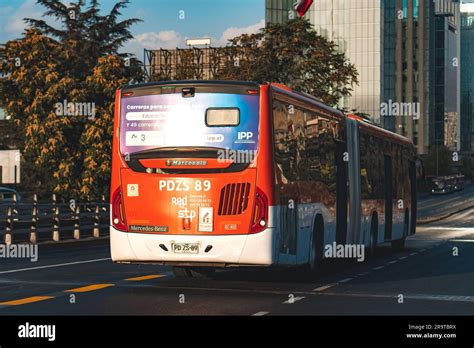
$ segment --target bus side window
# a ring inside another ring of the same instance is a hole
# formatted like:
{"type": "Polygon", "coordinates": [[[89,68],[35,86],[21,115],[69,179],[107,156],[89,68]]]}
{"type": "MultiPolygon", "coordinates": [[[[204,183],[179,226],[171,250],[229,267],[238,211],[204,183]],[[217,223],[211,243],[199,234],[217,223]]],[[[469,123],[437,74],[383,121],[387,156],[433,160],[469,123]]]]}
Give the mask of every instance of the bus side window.
{"type": "Polygon", "coordinates": [[[308,112],[306,119],[305,133],[306,141],[306,148],[305,155],[308,162],[308,180],[318,181],[328,191],[335,195],[336,186],[335,185],[336,170],[335,161],[336,145],[335,132],[337,132],[337,122],[327,118],[314,112],[308,112]]]}
{"type": "Polygon", "coordinates": [[[279,167],[284,178],[283,180],[295,181],[297,177],[296,156],[297,146],[295,134],[295,126],[293,122],[293,115],[290,114],[290,110],[295,110],[288,105],[274,99],[273,104],[274,141],[275,151],[275,158],[276,162],[279,167]]]}
{"type": "Polygon", "coordinates": [[[360,160],[361,182],[361,191],[362,199],[370,199],[372,196],[372,188],[370,184],[368,171],[369,165],[368,150],[369,152],[368,136],[361,132],[360,137],[360,160]]]}

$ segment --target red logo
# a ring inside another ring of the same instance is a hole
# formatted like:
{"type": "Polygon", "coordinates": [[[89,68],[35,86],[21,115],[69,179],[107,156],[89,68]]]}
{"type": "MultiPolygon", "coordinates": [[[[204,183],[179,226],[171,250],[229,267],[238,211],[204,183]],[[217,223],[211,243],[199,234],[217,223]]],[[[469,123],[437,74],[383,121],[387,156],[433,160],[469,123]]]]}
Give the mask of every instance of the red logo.
{"type": "Polygon", "coordinates": [[[296,0],[294,3],[294,9],[299,13],[297,14],[301,17],[306,13],[313,2],[313,0],[296,0]]]}

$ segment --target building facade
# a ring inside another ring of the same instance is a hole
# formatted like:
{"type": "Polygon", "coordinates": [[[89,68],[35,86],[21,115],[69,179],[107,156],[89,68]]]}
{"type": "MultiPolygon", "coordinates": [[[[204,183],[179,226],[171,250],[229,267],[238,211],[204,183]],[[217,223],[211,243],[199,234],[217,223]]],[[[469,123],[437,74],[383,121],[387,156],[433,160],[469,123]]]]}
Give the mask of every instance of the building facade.
{"type": "Polygon", "coordinates": [[[461,70],[461,131],[461,150],[472,155],[474,151],[474,0],[462,0],[461,5],[461,70]]]}
{"type": "Polygon", "coordinates": [[[207,80],[217,78],[219,71],[225,63],[225,55],[222,53],[225,48],[217,47],[194,47],[182,49],[168,49],[144,50],[144,63],[145,73],[149,81],[168,80],[193,79],[202,79],[207,80]]]}
{"type": "Polygon", "coordinates": [[[381,51],[383,47],[381,34],[382,18],[382,8],[380,0],[349,1],[317,0],[305,16],[313,25],[316,31],[321,35],[336,43],[339,47],[340,51],[345,53],[348,58],[355,66],[359,74],[359,85],[353,87],[352,97],[341,99],[339,107],[352,111],[362,112],[370,115],[375,122],[379,122],[381,98],[381,72],[382,56],[381,51]]]}
{"type": "MultiPolygon", "coordinates": [[[[340,101],[339,106],[348,110],[356,110],[370,115],[373,121],[383,124],[386,128],[408,137],[413,140],[420,154],[425,154],[431,144],[445,144],[453,150],[460,149],[460,71],[459,67],[460,45],[460,16],[459,1],[452,0],[316,0],[305,17],[311,22],[318,33],[336,42],[359,72],[360,85],[355,87],[351,97],[347,97],[340,101]]],[[[266,23],[283,23],[292,18],[292,2],[283,0],[266,0],[266,23]]]]}

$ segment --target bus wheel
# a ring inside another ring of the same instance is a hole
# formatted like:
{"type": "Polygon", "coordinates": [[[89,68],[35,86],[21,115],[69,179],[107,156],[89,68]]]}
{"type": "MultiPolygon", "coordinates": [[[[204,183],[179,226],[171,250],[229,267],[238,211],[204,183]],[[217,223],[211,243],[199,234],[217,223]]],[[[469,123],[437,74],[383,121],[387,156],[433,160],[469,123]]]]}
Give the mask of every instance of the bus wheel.
{"type": "Polygon", "coordinates": [[[409,222],[409,218],[408,211],[406,211],[405,214],[404,227],[403,232],[403,236],[401,239],[395,240],[391,242],[391,246],[393,250],[400,251],[404,250],[405,246],[406,238],[408,234],[409,222]]]}
{"type": "Polygon", "coordinates": [[[324,240],[324,223],[321,216],[318,215],[316,218],[313,231],[312,238],[310,253],[309,258],[309,271],[314,273],[318,267],[322,259],[323,248],[324,240]]]}
{"type": "Polygon", "coordinates": [[[375,251],[378,229],[378,219],[376,213],[373,213],[372,215],[370,227],[370,244],[368,248],[368,253],[369,255],[373,255],[375,251]]]}
{"type": "Polygon", "coordinates": [[[190,268],[190,272],[192,276],[192,277],[204,279],[209,278],[215,273],[215,268],[207,267],[198,267],[194,268],[190,268]]]}
{"type": "Polygon", "coordinates": [[[175,277],[184,278],[188,278],[192,277],[192,275],[190,271],[187,267],[176,267],[176,266],[172,268],[173,273],[175,277]]]}

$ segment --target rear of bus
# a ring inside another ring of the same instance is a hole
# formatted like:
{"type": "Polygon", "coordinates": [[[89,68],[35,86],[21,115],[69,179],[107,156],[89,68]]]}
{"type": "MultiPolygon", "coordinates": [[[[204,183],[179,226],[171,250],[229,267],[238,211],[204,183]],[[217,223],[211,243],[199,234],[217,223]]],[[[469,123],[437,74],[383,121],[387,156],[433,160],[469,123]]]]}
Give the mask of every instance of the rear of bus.
{"type": "Polygon", "coordinates": [[[144,263],[148,262],[181,266],[220,267],[242,265],[269,265],[273,264],[274,231],[268,205],[271,200],[273,163],[270,151],[271,143],[267,105],[268,86],[253,83],[200,81],[182,82],[168,82],[129,86],[117,91],[115,108],[111,192],[111,219],[110,236],[112,260],[116,262],[144,263]]]}

